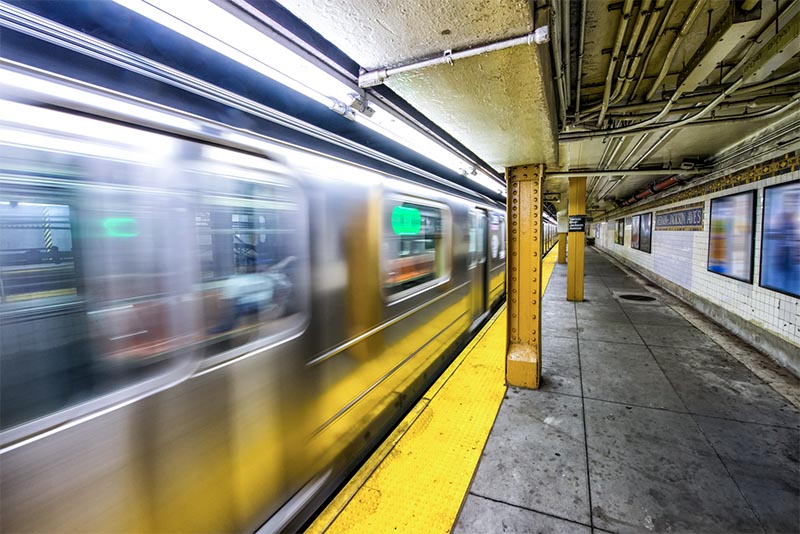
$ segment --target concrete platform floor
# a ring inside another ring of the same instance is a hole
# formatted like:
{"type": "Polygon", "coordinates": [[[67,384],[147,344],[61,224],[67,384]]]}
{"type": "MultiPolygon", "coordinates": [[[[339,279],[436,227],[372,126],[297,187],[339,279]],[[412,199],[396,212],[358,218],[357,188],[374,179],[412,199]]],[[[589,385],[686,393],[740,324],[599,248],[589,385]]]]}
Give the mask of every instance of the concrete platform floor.
{"type": "Polygon", "coordinates": [[[764,356],[720,333],[718,328],[686,312],[685,305],[618,267],[603,254],[586,249],[585,302],[566,302],[566,265],[557,265],[543,300],[543,387],[535,392],[509,387],[453,532],[458,534],[504,532],[774,532],[800,532],[800,412],[789,400],[799,389],[797,379],[775,368],[764,356]],[[657,296],[656,302],[635,302],[618,298],[621,293],[657,296]]]}

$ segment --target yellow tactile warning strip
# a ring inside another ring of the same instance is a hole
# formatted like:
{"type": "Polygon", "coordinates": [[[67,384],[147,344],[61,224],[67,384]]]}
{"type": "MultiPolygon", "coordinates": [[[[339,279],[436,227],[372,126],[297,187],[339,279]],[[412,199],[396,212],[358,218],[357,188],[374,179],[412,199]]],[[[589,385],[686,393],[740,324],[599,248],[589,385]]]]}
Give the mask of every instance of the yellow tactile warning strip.
{"type": "MultiPolygon", "coordinates": [[[[478,334],[435,383],[421,400],[312,524],[307,532],[313,533],[450,532],[455,521],[506,390],[505,377],[506,310],[504,306],[478,334]]],[[[543,289],[547,283],[556,260],[555,248],[543,261],[543,289]]]]}

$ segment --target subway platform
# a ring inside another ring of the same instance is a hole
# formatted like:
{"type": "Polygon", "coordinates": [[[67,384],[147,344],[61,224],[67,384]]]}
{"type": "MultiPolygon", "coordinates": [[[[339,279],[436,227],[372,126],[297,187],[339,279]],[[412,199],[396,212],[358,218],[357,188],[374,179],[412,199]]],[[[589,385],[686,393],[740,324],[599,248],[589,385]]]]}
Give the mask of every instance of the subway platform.
{"type": "Polygon", "coordinates": [[[554,265],[555,249],[545,259],[543,273],[548,282],[543,303],[542,388],[534,391],[502,386],[506,320],[503,310],[479,335],[311,527],[309,532],[454,532],[458,534],[506,532],[800,532],[800,381],[678,300],[589,247],[585,257],[585,302],[566,302],[566,265],[554,265]]]}

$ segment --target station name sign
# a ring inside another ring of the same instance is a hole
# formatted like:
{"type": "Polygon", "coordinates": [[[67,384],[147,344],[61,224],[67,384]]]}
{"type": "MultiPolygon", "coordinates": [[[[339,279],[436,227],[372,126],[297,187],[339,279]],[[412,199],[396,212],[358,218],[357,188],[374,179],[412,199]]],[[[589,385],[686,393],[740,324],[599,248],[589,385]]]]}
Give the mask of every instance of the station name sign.
{"type": "Polygon", "coordinates": [[[569,215],[568,222],[569,220],[569,232],[584,232],[587,218],[585,215],[569,215]]]}
{"type": "Polygon", "coordinates": [[[704,204],[703,202],[668,210],[656,212],[655,217],[655,230],[686,231],[703,231],[703,216],[704,204]]]}

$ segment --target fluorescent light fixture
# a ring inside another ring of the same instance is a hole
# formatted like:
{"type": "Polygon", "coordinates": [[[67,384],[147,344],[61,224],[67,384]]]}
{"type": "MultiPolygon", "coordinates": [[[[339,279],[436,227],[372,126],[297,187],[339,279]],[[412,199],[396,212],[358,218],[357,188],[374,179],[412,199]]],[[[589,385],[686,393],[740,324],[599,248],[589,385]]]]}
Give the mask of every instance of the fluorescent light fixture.
{"type": "Polygon", "coordinates": [[[352,89],[310,62],[290,51],[225,10],[206,0],[114,0],[119,4],[234,60],[328,107],[335,105],[333,99],[345,100],[352,89]]]}
{"type": "Polygon", "coordinates": [[[406,123],[400,120],[381,108],[373,105],[375,112],[370,118],[358,113],[354,118],[357,122],[403,145],[456,172],[463,172],[471,166],[456,155],[418,131],[406,123]]]}
{"type": "Polygon", "coordinates": [[[506,195],[506,188],[501,185],[495,180],[486,174],[480,171],[474,171],[467,174],[470,179],[483,186],[504,196],[506,195]]]}

